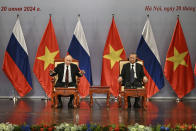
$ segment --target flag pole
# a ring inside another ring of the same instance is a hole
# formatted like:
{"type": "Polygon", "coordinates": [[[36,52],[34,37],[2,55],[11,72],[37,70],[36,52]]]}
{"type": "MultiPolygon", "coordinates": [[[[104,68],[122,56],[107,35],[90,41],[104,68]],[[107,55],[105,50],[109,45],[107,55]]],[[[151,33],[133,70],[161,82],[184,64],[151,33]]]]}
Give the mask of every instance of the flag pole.
{"type": "Polygon", "coordinates": [[[116,16],[114,15],[116,14],[112,14],[112,17],[116,16]]]}
{"type": "MultiPolygon", "coordinates": [[[[116,98],[115,96],[114,101],[117,102],[118,100],[117,96],[116,98]]],[[[115,14],[112,14],[112,18],[114,18],[115,14]]]]}
{"type": "MultiPolygon", "coordinates": [[[[147,20],[149,20],[149,14],[147,14],[147,20]]],[[[147,98],[147,102],[151,101],[150,100],[150,98],[147,98]]]]}
{"type": "MultiPolygon", "coordinates": [[[[177,96],[176,101],[177,103],[181,102],[183,99],[178,97],[177,96]]],[[[179,15],[177,15],[177,19],[179,19],[179,15]]]]}
{"type": "MultiPolygon", "coordinates": [[[[47,95],[46,94],[46,93],[44,93],[45,95],[43,99],[42,97],[41,100],[45,100],[46,103],[50,98],[49,99],[47,95]]],[[[49,16],[49,20],[52,16],[52,15],[50,12],[49,16]]]]}
{"type": "MultiPolygon", "coordinates": [[[[118,101],[118,97],[115,97],[114,100],[116,103],[118,101]]],[[[112,14],[112,18],[114,18],[115,14],[112,14]]]]}
{"type": "Polygon", "coordinates": [[[179,19],[179,17],[181,16],[177,15],[177,19],[179,19]]]}
{"type": "MultiPolygon", "coordinates": [[[[12,101],[13,99],[14,104],[16,104],[17,98],[15,89],[13,89],[12,93],[13,91],[13,95],[11,99],[12,101]]],[[[17,14],[17,18],[16,21],[19,17],[19,14],[17,14]]]]}
{"type": "MultiPolygon", "coordinates": [[[[116,103],[118,101],[118,97],[115,97],[114,100],[116,103]]],[[[112,18],[114,18],[115,14],[112,14],[112,18]]]]}
{"type": "Polygon", "coordinates": [[[78,22],[80,19],[80,14],[78,14],[78,22]]]}

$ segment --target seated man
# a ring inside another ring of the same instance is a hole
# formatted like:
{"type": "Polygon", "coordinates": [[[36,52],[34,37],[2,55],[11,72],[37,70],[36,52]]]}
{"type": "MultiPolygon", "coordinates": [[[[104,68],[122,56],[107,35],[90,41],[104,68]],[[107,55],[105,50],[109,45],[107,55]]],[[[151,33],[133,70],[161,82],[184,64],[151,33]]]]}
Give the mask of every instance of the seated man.
{"type": "MultiPolygon", "coordinates": [[[[84,71],[79,71],[78,67],[77,66],[77,65],[70,63],[72,62],[72,58],[71,55],[67,55],[64,59],[64,63],[60,64],[57,65],[54,69],[54,71],[50,71],[50,76],[54,76],[58,74],[58,79],[56,83],[55,87],[66,87],[64,88],[72,87],[76,87],[76,76],[81,77],[84,73],[84,71]]],[[[74,95],[70,95],[70,99],[68,103],[68,108],[73,108],[73,102],[72,102],[74,98],[74,95]]],[[[58,108],[61,108],[62,106],[61,96],[59,94],[58,98],[59,104],[58,103],[58,108]]]]}
{"type": "MultiPolygon", "coordinates": [[[[144,75],[143,66],[141,64],[137,63],[136,64],[137,57],[136,53],[131,53],[129,57],[129,59],[130,63],[124,64],[120,75],[118,79],[119,82],[122,82],[122,86],[125,86],[125,88],[133,88],[142,87],[143,85],[143,81],[145,84],[148,80],[146,76],[144,75]]],[[[135,100],[134,107],[136,108],[140,108],[140,106],[138,102],[139,102],[139,97],[136,97],[135,100]]],[[[130,96],[128,96],[128,105],[129,109],[131,107],[130,96]]]]}

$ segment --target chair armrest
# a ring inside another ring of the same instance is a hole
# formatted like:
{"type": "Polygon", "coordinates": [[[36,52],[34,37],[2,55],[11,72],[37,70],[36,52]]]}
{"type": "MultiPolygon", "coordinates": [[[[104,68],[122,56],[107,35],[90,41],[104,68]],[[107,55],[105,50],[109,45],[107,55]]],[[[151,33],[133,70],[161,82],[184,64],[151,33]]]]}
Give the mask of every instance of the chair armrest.
{"type": "Polygon", "coordinates": [[[80,81],[80,77],[76,77],[76,85],[77,87],[80,81]]]}
{"type": "Polygon", "coordinates": [[[51,81],[54,82],[55,82],[56,78],[54,77],[52,77],[51,81]]]}
{"type": "Polygon", "coordinates": [[[56,81],[56,77],[55,76],[51,76],[51,81],[54,88],[56,81]]]}

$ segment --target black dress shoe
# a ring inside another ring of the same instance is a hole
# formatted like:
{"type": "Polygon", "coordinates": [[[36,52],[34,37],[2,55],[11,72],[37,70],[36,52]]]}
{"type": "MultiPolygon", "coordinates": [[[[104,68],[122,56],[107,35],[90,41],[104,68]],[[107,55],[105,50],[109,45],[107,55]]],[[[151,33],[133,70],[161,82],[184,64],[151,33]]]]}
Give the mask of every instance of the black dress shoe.
{"type": "Polygon", "coordinates": [[[140,108],[141,107],[138,103],[134,103],[134,108],[140,108]]]}
{"type": "Polygon", "coordinates": [[[69,102],[68,104],[68,108],[74,108],[73,104],[71,103],[73,102],[69,102]]]}
{"type": "Polygon", "coordinates": [[[57,107],[58,108],[62,108],[62,104],[58,104],[57,107]]]}
{"type": "Polygon", "coordinates": [[[131,104],[132,103],[128,102],[128,108],[131,108],[131,104]]]}

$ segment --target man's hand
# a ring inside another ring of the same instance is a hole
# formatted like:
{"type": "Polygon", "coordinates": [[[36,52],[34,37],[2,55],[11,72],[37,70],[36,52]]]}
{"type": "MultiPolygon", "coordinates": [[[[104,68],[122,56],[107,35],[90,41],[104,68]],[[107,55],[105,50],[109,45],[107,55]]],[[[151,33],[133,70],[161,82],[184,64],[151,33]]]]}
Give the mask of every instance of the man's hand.
{"type": "Polygon", "coordinates": [[[122,83],[122,79],[121,75],[118,79],[119,84],[121,81],[122,83]]]}
{"type": "Polygon", "coordinates": [[[86,73],[84,72],[86,71],[82,70],[80,72],[82,75],[86,73]]]}
{"type": "Polygon", "coordinates": [[[148,79],[145,75],[143,78],[143,82],[146,83],[148,82],[148,79]]]}
{"type": "Polygon", "coordinates": [[[55,73],[53,69],[52,71],[50,68],[49,73],[50,76],[54,74],[55,73]]]}

